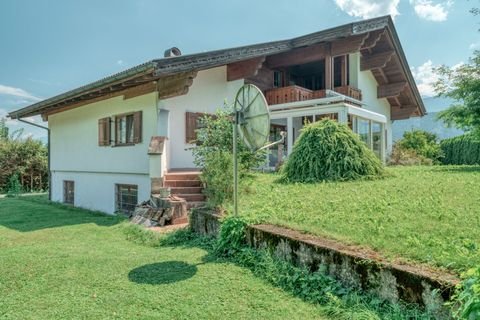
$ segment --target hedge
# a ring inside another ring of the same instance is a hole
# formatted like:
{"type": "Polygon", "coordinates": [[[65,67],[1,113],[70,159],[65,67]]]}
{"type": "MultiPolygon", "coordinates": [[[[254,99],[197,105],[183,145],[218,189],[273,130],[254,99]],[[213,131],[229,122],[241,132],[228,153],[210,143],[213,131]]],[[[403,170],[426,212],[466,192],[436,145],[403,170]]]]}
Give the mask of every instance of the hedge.
{"type": "Polygon", "coordinates": [[[480,137],[469,134],[463,135],[441,141],[441,148],[444,154],[444,158],[442,160],[442,164],[453,165],[469,165],[480,164],[480,137]]]}

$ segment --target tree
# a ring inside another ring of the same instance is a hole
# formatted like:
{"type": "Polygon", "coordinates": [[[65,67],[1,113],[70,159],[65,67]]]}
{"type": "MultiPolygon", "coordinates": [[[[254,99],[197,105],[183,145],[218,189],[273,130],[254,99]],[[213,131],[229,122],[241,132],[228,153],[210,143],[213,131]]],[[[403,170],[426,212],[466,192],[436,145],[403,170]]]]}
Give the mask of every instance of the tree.
{"type": "MultiPolygon", "coordinates": [[[[438,95],[451,98],[455,101],[449,108],[439,113],[438,118],[444,121],[447,125],[456,127],[467,131],[471,131],[475,134],[480,136],[480,51],[477,50],[467,64],[464,64],[458,67],[450,68],[444,65],[436,69],[436,73],[439,75],[439,79],[435,84],[435,89],[438,95]]],[[[480,14],[480,7],[473,7],[469,12],[478,17],[480,14]]]]}
{"type": "Polygon", "coordinates": [[[447,125],[456,127],[467,131],[471,131],[480,135],[480,51],[475,51],[473,56],[468,63],[462,65],[456,68],[450,68],[444,65],[436,69],[439,79],[435,84],[435,89],[438,95],[451,98],[455,101],[449,108],[439,113],[438,118],[444,121],[447,125]]]}
{"type": "Polygon", "coordinates": [[[8,183],[14,175],[18,176],[21,186],[24,191],[44,190],[48,187],[48,163],[47,147],[40,141],[34,140],[31,138],[22,139],[18,137],[14,139],[10,136],[8,140],[0,140],[0,173],[0,190],[6,191],[8,183]]]}
{"type": "Polygon", "coordinates": [[[5,118],[1,118],[0,121],[0,141],[3,140],[7,140],[9,136],[9,129],[6,124],[6,120],[5,118]]]}
{"type": "MultiPolygon", "coordinates": [[[[233,185],[233,134],[232,107],[224,106],[224,108],[219,110],[213,115],[206,115],[200,119],[202,126],[196,131],[197,137],[196,143],[197,145],[193,150],[194,160],[195,164],[202,169],[201,179],[206,184],[205,192],[210,206],[219,207],[232,199],[233,185]]],[[[267,159],[265,152],[251,152],[239,137],[238,139],[238,147],[239,173],[243,183],[249,176],[249,170],[258,166],[267,159]]]]}

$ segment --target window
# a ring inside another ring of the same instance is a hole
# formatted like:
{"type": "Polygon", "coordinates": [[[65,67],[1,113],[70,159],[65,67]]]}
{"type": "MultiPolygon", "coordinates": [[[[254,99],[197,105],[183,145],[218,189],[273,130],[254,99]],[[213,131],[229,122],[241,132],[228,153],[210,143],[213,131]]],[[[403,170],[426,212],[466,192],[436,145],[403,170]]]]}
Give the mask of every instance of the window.
{"type": "Polygon", "coordinates": [[[369,148],[372,149],[371,141],[371,137],[370,120],[365,119],[361,118],[357,118],[357,123],[356,127],[361,140],[366,143],[369,148]]]}
{"type": "Polygon", "coordinates": [[[382,124],[377,122],[372,121],[371,129],[372,131],[372,148],[373,152],[377,155],[378,158],[382,159],[382,141],[383,133],[382,124]]]}
{"type": "Polygon", "coordinates": [[[69,204],[74,205],[74,181],[70,181],[64,180],[63,183],[63,201],[65,204],[69,204]]]}
{"type": "Polygon", "coordinates": [[[214,115],[210,115],[206,113],[192,112],[186,112],[186,116],[185,137],[186,137],[185,142],[189,144],[195,144],[197,139],[197,130],[203,127],[202,118],[203,117],[207,115],[210,117],[215,118],[215,116],[214,115]]]}
{"type": "Polygon", "coordinates": [[[283,87],[283,72],[281,71],[274,71],[273,76],[273,87],[276,88],[283,87]]]}
{"type": "Polygon", "coordinates": [[[141,142],[142,124],[142,112],[136,112],[128,114],[118,115],[115,118],[115,145],[129,145],[139,143],[141,142]]]}
{"type": "MultiPolygon", "coordinates": [[[[115,146],[130,145],[142,142],[142,111],[118,115],[115,116],[115,146]]],[[[111,134],[111,121],[110,117],[98,119],[98,146],[110,146],[112,141],[111,134]]]]}
{"type": "Polygon", "coordinates": [[[138,185],[116,184],[116,211],[121,212],[125,214],[132,214],[138,202],[138,185]]]}

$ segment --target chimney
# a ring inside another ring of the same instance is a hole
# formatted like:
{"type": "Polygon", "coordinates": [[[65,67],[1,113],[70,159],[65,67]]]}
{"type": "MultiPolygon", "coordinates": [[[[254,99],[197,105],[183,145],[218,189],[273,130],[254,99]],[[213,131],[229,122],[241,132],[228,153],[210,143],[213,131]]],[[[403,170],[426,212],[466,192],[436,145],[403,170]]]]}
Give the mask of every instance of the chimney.
{"type": "Polygon", "coordinates": [[[173,47],[168,49],[164,52],[164,57],[167,58],[180,56],[181,55],[181,51],[177,47],[173,47]]]}

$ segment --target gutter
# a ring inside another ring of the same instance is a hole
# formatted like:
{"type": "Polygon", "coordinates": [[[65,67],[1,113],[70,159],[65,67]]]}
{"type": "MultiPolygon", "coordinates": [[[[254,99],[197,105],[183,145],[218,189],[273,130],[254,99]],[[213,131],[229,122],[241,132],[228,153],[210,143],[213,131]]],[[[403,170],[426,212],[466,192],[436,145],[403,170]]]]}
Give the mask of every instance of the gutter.
{"type": "Polygon", "coordinates": [[[52,187],[51,180],[51,162],[50,149],[51,151],[50,142],[50,129],[47,127],[31,122],[18,118],[17,120],[20,122],[34,126],[42,129],[47,130],[48,137],[47,144],[47,150],[48,158],[47,162],[48,172],[48,177],[49,199],[50,201],[52,197],[52,190],[51,185],[52,187]]]}

